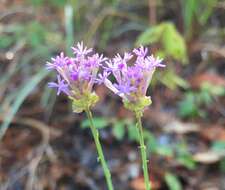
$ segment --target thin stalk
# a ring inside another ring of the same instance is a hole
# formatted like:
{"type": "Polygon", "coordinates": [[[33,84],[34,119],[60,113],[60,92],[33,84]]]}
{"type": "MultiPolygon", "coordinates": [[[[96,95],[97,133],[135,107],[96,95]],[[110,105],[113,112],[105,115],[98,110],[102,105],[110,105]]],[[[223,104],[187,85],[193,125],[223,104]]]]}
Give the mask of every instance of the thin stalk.
{"type": "Polygon", "coordinates": [[[143,129],[141,119],[141,114],[136,113],[137,125],[136,125],[138,129],[139,135],[139,140],[141,152],[142,163],[142,167],[143,171],[145,184],[146,190],[151,190],[151,186],[150,184],[148,171],[148,167],[147,163],[148,163],[146,151],[146,147],[144,141],[143,129]]]}
{"type": "Polygon", "coordinates": [[[105,159],[104,156],[101,144],[100,143],[98,130],[95,127],[93,121],[92,113],[91,112],[88,107],[88,109],[86,109],[86,113],[88,117],[90,123],[90,127],[92,134],[94,138],[95,143],[97,150],[98,155],[98,159],[100,162],[102,166],[105,177],[107,184],[109,190],[113,190],[113,187],[111,177],[110,170],[109,170],[105,159]]]}

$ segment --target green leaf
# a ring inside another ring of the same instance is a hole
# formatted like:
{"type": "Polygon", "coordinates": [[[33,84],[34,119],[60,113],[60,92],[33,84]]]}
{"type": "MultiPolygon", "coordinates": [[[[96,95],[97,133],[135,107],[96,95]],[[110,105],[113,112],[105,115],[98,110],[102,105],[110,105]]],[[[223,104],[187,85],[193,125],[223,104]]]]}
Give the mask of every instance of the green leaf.
{"type": "Polygon", "coordinates": [[[205,90],[201,91],[201,92],[197,94],[197,102],[200,106],[202,104],[209,105],[213,102],[213,98],[209,92],[205,90]]]}
{"type": "Polygon", "coordinates": [[[113,132],[112,130],[114,136],[119,140],[122,140],[125,134],[125,126],[124,122],[118,121],[114,124],[113,128],[113,132]]]}
{"type": "Polygon", "coordinates": [[[201,25],[205,25],[207,21],[212,14],[214,8],[217,3],[218,0],[183,0],[182,5],[183,3],[183,10],[184,24],[187,37],[188,36],[192,35],[193,30],[193,26],[192,28],[194,21],[195,23],[197,22],[201,24],[201,25]]]}
{"type": "MultiPolygon", "coordinates": [[[[94,117],[93,120],[94,125],[96,128],[101,129],[107,127],[109,125],[109,121],[101,117],[94,117]]],[[[88,119],[84,119],[86,120],[82,121],[81,126],[83,128],[88,128],[90,125],[90,123],[88,119]]]]}
{"type": "Polygon", "coordinates": [[[168,69],[168,70],[164,72],[162,76],[160,76],[159,80],[169,88],[173,90],[175,90],[178,86],[183,88],[186,89],[190,86],[188,82],[175,73],[176,72],[172,69],[168,69]]]}
{"type": "Polygon", "coordinates": [[[138,131],[136,126],[134,125],[128,125],[128,137],[130,141],[133,141],[138,142],[139,140],[138,135],[138,131]]]}
{"type": "Polygon", "coordinates": [[[225,87],[221,85],[215,85],[208,82],[204,82],[201,86],[201,90],[204,91],[208,92],[209,93],[214,96],[224,96],[225,94],[225,87]]]}
{"type": "Polygon", "coordinates": [[[2,138],[9,125],[13,118],[16,113],[26,98],[33,90],[38,84],[42,80],[47,76],[48,72],[46,69],[41,69],[37,74],[30,78],[28,82],[24,84],[24,86],[17,94],[17,96],[14,102],[12,103],[10,111],[5,118],[2,125],[0,127],[0,139],[2,138]]]}
{"type": "Polygon", "coordinates": [[[148,153],[152,152],[156,152],[158,147],[158,145],[156,139],[153,134],[149,131],[148,130],[144,130],[144,138],[146,142],[146,145],[148,153]]]}
{"type": "Polygon", "coordinates": [[[199,111],[198,106],[195,100],[195,95],[192,93],[190,92],[186,94],[184,100],[181,101],[178,106],[179,114],[182,117],[194,117],[199,115],[199,111]]]}
{"type": "Polygon", "coordinates": [[[170,190],[182,190],[182,186],[179,180],[176,175],[175,175],[171,173],[167,172],[165,175],[165,179],[166,183],[170,190]]]}
{"type": "Polygon", "coordinates": [[[142,45],[150,45],[148,44],[159,42],[161,37],[164,30],[164,26],[163,24],[159,24],[161,25],[152,26],[142,33],[138,38],[136,44],[137,46],[142,45]]]}
{"type": "Polygon", "coordinates": [[[199,22],[203,25],[206,24],[206,23],[208,19],[211,15],[213,11],[213,9],[217,3],[218,0],[198,0],[200,1],[199,5],[198,9],[199,8],[198,12],[196,13],[200,13],[198,18],[199,22]]]}
{"type": "Polygon", "coordinates": [[[195,169],[196,168],[196,164],[194,160],[192,159],[191,155],[181,155],[177,157],[176,160],[181,164],[187,168],[191,170],[195,169]]]}
{"type": "Polygon", "coordinates": [[[154,26],[152,26],[142,33],[137,39],[136,45],[148,45],[153,43],[157,43],[161,44],[163,50],[161,50],[161,54],[165,54],[167,56],[171,57],[176,60],[180,61],[183,63],[188,63],[187,60],[187,50],[185,41],[181,34],[178,32],[174,24],[169,22],[162,22],[161,24],[154,26]]]}
{"type": "Polygon", "coordinates": [[[196,163],[192,157],[193,156],[189,153],[187,145],[184,141],[183,143],[176,144],[176,153],[177,151],[176,157],[176,161],[177,161],[184,166],[189,169],[192,170],[196,168],[196,163]]]}
{"type": "Polygon", "coordinates": [[[224,151],[225,153],[225,141],[217,141],[213,142],[212,146],[212,150],[217,151],[224,151]]]}
{"type": "Polygon", "coordinates": [[[157,149],[156,150],[157,154],[164,156],[172,157],[173,155],[173,149],[171,147],[163,145],[158,145],[157,149]]]}
{"type": "Polygon", "coordinates": [[[184,12],[183,10],[184,16],[183,14],[184,19],[184,23],[187,34],[188,33],[192,30],[191,26],[192,26],[194,15],[198,7],[199,2],[195,0],[183,0],[183,4],[184,12]]]}
{"type": "Polygon", "coordinates": [[[183,37],[180,34],[172,23],[166,23],[164,27],[164,32],[162,38],[162,44],[165,51],[167,55],[169,55],[175,59],[176,60],[180,61],[185,64],[186,62],[187,64],[187,55],[186,44],[183,37]]]}

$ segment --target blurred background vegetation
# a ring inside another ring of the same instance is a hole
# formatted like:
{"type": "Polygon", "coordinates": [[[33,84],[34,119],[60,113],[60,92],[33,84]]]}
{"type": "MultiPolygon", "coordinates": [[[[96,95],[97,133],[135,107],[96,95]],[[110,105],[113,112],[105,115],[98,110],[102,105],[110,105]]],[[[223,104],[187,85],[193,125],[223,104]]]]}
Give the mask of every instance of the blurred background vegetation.
{"type": "MultiPolygon", "coordinates": [[[[88,128],[88,122],[83,115],[74,115],[71,111],[70,104],[65,97],[56,98],[55,92],[46,87],[47,81],[54,80],[54,74],[47,72],[45,68],[45,62],[61,51],[65,51],[71,55],[70,47],[79,41],[84,41],[89,47],[93,47],[111,58],[115,53],[127,51],[141,44],[150,47],[152,53],[164,59],[167,68],[156,72],[149,93],[153,100],[153,104],[146,112],[144,120],[145,136],[151,161],[149,168],[151,175],[151,180],[155,189],[168,189],[172,190],[189,189],[224,189],[225,167],[225,77],[225,4],[224,0],[105,0],[2,0],[0,6],[0,150],[0,189],[105,189],[103,177],[97,163],[90,135],[87,140],[88,128]]],[[[129,189],[142,190],[144,182],[140,171],[135,124],[131,113],[123,109],[121,102],[103,87],[97,87],[97,92],[102,99],[95,109],[95,125],[101,129],[101,135],[117,189],[129,189]]]]}

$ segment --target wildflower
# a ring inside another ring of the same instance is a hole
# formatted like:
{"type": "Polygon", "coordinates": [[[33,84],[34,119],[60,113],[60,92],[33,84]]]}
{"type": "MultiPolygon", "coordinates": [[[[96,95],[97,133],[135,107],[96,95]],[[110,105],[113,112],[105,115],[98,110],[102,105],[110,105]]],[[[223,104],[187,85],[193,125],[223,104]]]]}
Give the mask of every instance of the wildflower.
{"type": "Polygon", "coordinates": [[[107,74],[100,75],[98,80],[105,84],[105,86],[121,97],[126,108],[134,112],[136,117],[137,122],[138,136],[140,145],[143,171],[146,190],[151,190],[151,185],[149,179],[147,160],[146,146],[145,146],[143,130],[141,119],[143,114],[144,109],[151,104],[151,97],[146,96],[147,90],[152,78],[154,72],[157,67],[166,67],[162,64],[162,60],[153,56],[147,56],[148,52],[148,49],[141,46],[140,48],[134,49],[132,53],[126,53],[122,56],[118,54],[112,59],[107,61],[106,66],[102,66],[107,74]],[[109,73],[113,75],[117,83],[113,83],[108,79],[109,73]],[[135,62],[131,65],[129,63],[131,62],[135,62]],[[137,59],[133,59],[134,56],[137,59]]]}
{"type": "Polygon", "coordinates": [[[76,47],[72,47],[74,57],[69,57],[65,56],[63,52],[59,55],[51,59],[51,62],[47,62],[46,67],[49,70],[55,70],[57,73],[57,83],[53,82],[49,82],[49,87],[53,88],[57,88],[57,96],[61,93],[66,94],[69,98],[73,100],[73,108],[75,112],[82,112],[87,107],[93,106],[97,102],[98,98],[96,94],[92,92],[94,83],[97,83],[97,74],[100,66],[102,62],[106,61],[106,58],[103,57],[103,55],[95,54],[92,49],[89,49],[83,45],[82,41],[75,46],[76,47]]]}
{"type": "Polygon", "coordinates": [[[61,79],[60,75],[57,75],[57,77],[58,83],[53,82],[49,82],[48,85],[50,88],[55,88],[59,89],[57,91],[57,95],[58,95],[62,92],[69,96],[70,94],[68,87],[68,84],[66,84],[65,80],[61,79]]]}
{"type": "Polygon", "coordinates": [[[100,83],[108,77],[109,73],[107,72],[98,75],[99,68],[107,59],[102,56],[104,55],[94,54],[92,49],[89,49],[83,45],[83,41],[72,48],[75,57],[70,57],[64,56],[63,52],[55,58],[51,58],[51,62],[47,62],[46,67],[49,70],[55,70],[57,73],[57,82],[51,82],[47,84],[51,88],[57,88],[57,95],[63,93],[69,97],[72,101],[73,111],[79,113],[85,111],[87,115],[90,122],[90,127],[94,140],[97,150],[98,155],[98,159],[101,163],[107,184],[109,190],[113,190],[111,175],[106,160],[105,160],[101,144],[100,142],[98,130],[95,128],[92,115],[90,108],[95,105],[98,100],[98,96],[93,92],[93,85],[96,83],[100,83]]]}
{"type": "Polygon", "coordinates": [[[146,93],[149,85],[151,81],[152,76],[157,66],[158,67],[166,67],[162,63],[162,59],[156,58],[152,55],[147,57],[148,49],[142,46],[141,47],[133,50],[133,54],[131,53],[126,53],[122,56],[118,54],[112,59],[107,61],[105,66],[103,67],[108,74],[109,71],[113,75],[117,82],[114,84],[107,78],[100,76],[98,80],[102,80],[103,83],[111,90],[122,98],[125,106],[133,111],[143,111],[145,107],[151,104],[151,100],[149,96],[147,98],[146,93]],[[133,57],[137,57],[135,58],[133,66],[128,64],[133,61],[133,57]]]}

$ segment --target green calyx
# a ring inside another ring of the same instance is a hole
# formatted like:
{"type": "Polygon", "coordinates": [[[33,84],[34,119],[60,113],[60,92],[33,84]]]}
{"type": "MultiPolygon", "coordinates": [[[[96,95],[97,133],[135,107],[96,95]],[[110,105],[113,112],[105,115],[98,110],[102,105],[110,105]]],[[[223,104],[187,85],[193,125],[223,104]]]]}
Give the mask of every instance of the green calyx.
{"type": "Polygon", "coordinates": [[[97,103],[99,99],[98,95],[97,95],[93,92],[94,93],[90,93],[85,95],[81,98],[80,99],[76,99],[72,97],[69,98],[72,100],[72,108],[73,112],[78,113],[80,113],[92,107],[97,103]]]}
{"type": "Polygon", "coordinates": [[[134,112],[137,114],[143,115],[142,114],[144,110],[147,106],[151,105],[152,102],[150,97],[144,96],[146,97],[142,97],[136,102],[131,102],[127,100],[123,100],[123,101],[125,108],[134,112]]]}

